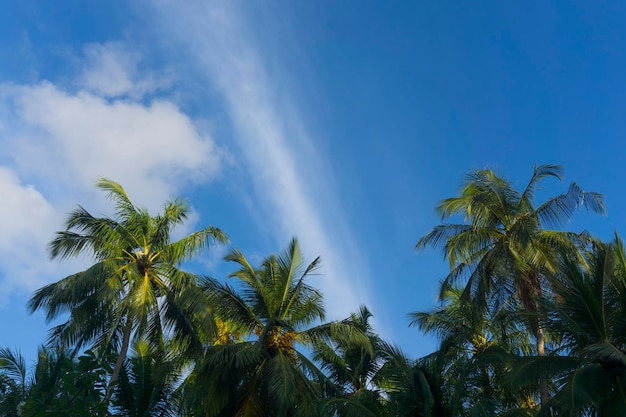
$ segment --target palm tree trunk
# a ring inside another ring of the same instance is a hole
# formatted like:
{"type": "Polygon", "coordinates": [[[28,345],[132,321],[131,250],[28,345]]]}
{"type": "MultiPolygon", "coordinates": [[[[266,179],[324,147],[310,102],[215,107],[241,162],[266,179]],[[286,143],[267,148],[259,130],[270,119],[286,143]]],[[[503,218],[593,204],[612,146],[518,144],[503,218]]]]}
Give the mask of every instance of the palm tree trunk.
{"type": "MultiPolygon", "coordinates": [[[[535,313],[539,313],[540,311],[536,300],[543,296],[543,292],[540,279],[540,274],[536,271],[532,271],[526,282],[530,283],[530,286],[522,289],[522,291],[518,293],[526,310],[535,313]]],[[[532,325],[534,329],[535,339],[537,352],[537,356],[541,357],[545,356],[545,335],[539,318],[532,319],[532,325]]],[[[542,407],[546,405],[549,400],[548,382],[545,378],[541,378],[539,382],[539,390],[540,404],[542,407]]]]}
{"type": "Polygon", "coordinates": [[[108,400],[111,396],[114,384],[118,379],[120,374],[123,363],[127,355],[128,350],[130,343],[130,339],[132,331],[132,326],[133,320],[132,316],[128,318],[124,331],[122,344],[120,352],[118,356],[106,390],[106,395],[105,399],[108,400]]]}
{"type": "Polygon", "coordinates": [[[493,395],[493,393],[491,387],[489,372],[488,368],[486,367],[482,367],[481,370],[483,382],[483,393],[484,397],[488,399],[492,399],[493,395]]]}
{"type": "MultiPolygon", "coordinates": [[[[541,357],[545,355],[545,340],[543,328],[538,323],[537,328],[535,333],[536,341],[537,355],[541,357]]],[[[542,378],[540,381],[539,393],[540,395],[540,402],[542,409],[549,400],[548,385],[546,378],[542,378]]]]}

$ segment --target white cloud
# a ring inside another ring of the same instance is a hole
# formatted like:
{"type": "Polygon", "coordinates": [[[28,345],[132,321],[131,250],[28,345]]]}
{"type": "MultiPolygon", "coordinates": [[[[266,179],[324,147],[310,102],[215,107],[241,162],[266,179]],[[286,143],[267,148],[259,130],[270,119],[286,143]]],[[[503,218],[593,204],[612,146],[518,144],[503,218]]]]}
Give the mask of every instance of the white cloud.
{"type": "Polygon", "coordinates": [[[279,99],[274,93],[279,85],[265,71],[265,64],[251,35],[246,32],[246,24],[237,13],[232,2],[187,2],[182,5],[176,2],[154,0],[153,4],[159,18],[159,30],[171,39],[176,39],[180,48],[186,48],[193,63],[215,83],[227,104],[235,130],[235,137],[245,161],[241,164],[248,168],[255,184],[258,203],[266,210],[264,220],[272,224],[275,237],[286,244],[291,234],[297,234],[307,254],[322,254],[324,268],[319,281],[333,317],[344,315],[353,310],[361,303],[367,303],[367,277],[366,268],[336,206],[337,197],[319,156],[315,153],[296,111],[281,111],[293,104],[287,100],[279,99]],[[308,149],[311,153],[299,154],[298,149],[308,149]],[[319,206],[321,201],[331,203],[325,207],[319,206]],[[312,190],[323,190],[321,195],[314,194],[312,190]]]}
{"type": "Polygon", "coordinates": [[[53,233],[56,214],[55,210],[39,191],[32,185],[23,185],[14,170],[4,166],[0,166],[0,195],[2,195],[2,204],[0,204],[0,276],[5,276],[5,282],[2,283],[3,293],[0,297],[0,305],[5,301],[10,292],[18,287],[29,290],[33,290],[41,283],[40,278],[45,266],[47,257],[45,253],[46,245],[53,233]]]}
{"type": "Polygon", "coordinates": [[[8,139],[15,164],[20,172],[28,172],[31,177],[48,182],[52,179],[72,189],[86,191],[92,188],[93,180],[101,176],[109,177],[125,185],[129,192],[148,205],[159,203],[170,196],[182,179],[210,179],[220,167],[219,153],[210,137],[199,133],[189,118],[169,101],[154,101],[149,105],[123,100],[109,101],[87,92],[66,93],[50,83],[45,82],[34,86],[11,86],[9,95],[14,107],[14,121],[13,136],[8,139]]]}
{"type": "Polygon", "coordinates": [[[127,96],[138,98],[168,84],[168,80],[156,80],[152,75],[143,73],[139,74],[138,68],[141,58],[140,54],[129,49],[121,42],[110,42],[103,44],[89,44],[84,48],[85,66],[78,80],[78,84],[87,90],[100,96],[109,98],[127,96]]]}
{"type": "Polygon", "coordinates": [[[99,72],[82,74],[91,90],[67,91],[49,82],[27,85],[0,84],[0,142],[4,152],[0,156],[0,190],[3,200],[0,210],[1,221],[0,238],[0,284],[3,288],[29,290],[60,277],[67,266],[46,263],[45,245],[63,224],[64,213],[79,202],[96,214],[110,212],[101,192],[94,189],[93,182],[98,177],[108,177],[123,184],[133,201],[154,211],[160,210],[164,201],[178,195],[181,184],[210,180],[220,170],[221,152],[207,132],[200,132],[192,120],[173,103],[164,99],[154,100],[146,104],[133,99],[132,94],[139,93],[127,84],[140,76],[126,60],[122,46],[90,45],[90,50],[98,53],[106,68],[99,72]],[[110,98],[124,93],[126,98],[110,98]]]}

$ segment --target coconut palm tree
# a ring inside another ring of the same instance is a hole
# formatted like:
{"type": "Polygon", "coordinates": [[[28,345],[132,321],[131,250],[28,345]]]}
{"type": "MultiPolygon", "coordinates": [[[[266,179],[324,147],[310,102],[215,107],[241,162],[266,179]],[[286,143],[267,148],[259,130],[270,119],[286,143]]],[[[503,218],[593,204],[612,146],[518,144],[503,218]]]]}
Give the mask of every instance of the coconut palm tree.
{"type": "Polygon", "coordinates": [[[212,242],[226,242],[226,237],[220,229],[211,226],[172,242],[171,235],[173,227],[185,223],[189,208],[180,200],[168,201],[161,213],[153,217],[147,210],[134,205],[120,184],[104,178],[95,183],[115,204],[115,218],[95,217],[81,206],[70,213],[66,223],[66,230],[59,232],[49,246],[52,258],[64,259],[86,254],[91,255],[95,262],[91,267],[37,290],[27,304],[30,311],[45,310],[48,321],[69,312],[69,320],[51,330],[50,341],[78,348],[91,344],[101,350],[116,352],[117,357],[107,391],[109,396],[122,368],[132,339],[144,338],[154,345],[163,344],[163,332],[171,330],[175,336],[189,344],[196,342],[182,300],[187,289],[195,285],[195,277],[179,268],[182,262],[189,259],[212,242]]]}
{"type": "Polygon", "coordinates": [[[26,366],[26,361],[20,352],[16,352],[8,348],[4,347],[0,349],[0,415],[11,417],[18,417],[18,409],[23,402],[27,399],[31,382],[28,377],[26,366]]]}
{"type": "Polygon", "coordinates": [[[394,416],[403,417],[450,417],[454,416],[450,402],[451,397],[445,377],[443,362],[437,357],[431,356],[418,360],[411,359],[399,348],[383,341],[380,352],[384,363],[374,378],[374,382],[383,389],[388,400],[386,407],[387,412],[394,416]]]}
{"type": "MultiPolygon", "coordinates": [[[[467,176],[467,180],[460,197],[446,199],[437,207],[444,220],[457,215],[465,216],[466,224],[444,224],[437,226],[417,242],[416,250],[429,246],[442,249],[450,265],[450,272],[443,282],[442,289],[452,286],[463,277],[467,278],[462,299],[467,302],[471,300],[478,315],[493,301],[498,305],[514,299],[526,310],[534,313],[538,311],[537,301],[545,291],[545,277],[557,271],[557,253],[564,250],[575,252],[583,238],[578,234],[547,229],[561,226],[572,217],[574,211],[581,207],[601,214],[605,212],[602,194],[584,191],[575,183],[571,184],[567,193],[551,198],[536,207],[533,195],[543,179],[550,178],[561,179],[562,168],[557,165],[535,166],[533,174],[526,188],[521,192],[517,191],[510,182],[487,169],[474,171],[467,176]]],[[[537,354],[545,355],[545,334],[536,317],[531,316],[527,324],[535,339],[537,354]]],[[[549,400],[546,385],[542,384],[540,395],[542,404],[549,400]]]]}
{"type": "Polygon", "coordinates": [[[107,361],[94,355],[90,350],[76,358],[74,354],[57,347],[40,347],[36,366],[29,372],[26,368],[25,361],[22,355],[5,348],[0,349],[0,379],[4,377],[8,378],[13,389],[0,404],[0,415],[10,417],[38,417],[42,416],[77,417],[86,415],[95,416],[108,416],[107,404],[104,400],[106,382],[105,369],[108,365],[107,361]]]}
{"type": "Polygon", "coordinates": [[[178,401],[179,397],[177,389],[179,376],[177,364],[168,355],[168,350],[162,351],[155,351],[143,340],[137,340],[133,346],[133,351],[123,366],[114,394],[114,403],[118,411],[118,415],[129,417],[173,417],[178,415],[175,405],[178,401]]]}
{"type": "Polygon", "coordinates": [[[539,378],[552,379],[555,383],[556,393],[540,414],[547,416],[611,416],[626,415],[626,256],[621,239],[617,238],[610,244],[596,242],[592,250],[586,252],[586,265],[581,265],[578,259],[567,255],[563,257],[558,279],[554,280],[554,297],[544,301],[548,315],[543,324],[562,335],[563,344],[560,350],[561,355],[527,358],[516,366],[510,377],[513,384],[525,384],[539,378]]]}
{"type": "MultiPolygon", "coordinates": [[[[527,389],[510,389],[503,381],[510,364],[520,355],[531,354],[532,348],[528,334],[516,318],[516,311],[509,311],[504,308],[497,310],[490,309],[480,316],[473,313],[471,304],[461,302],[462,288],[448,288],[443,295],[442,304],[430,312],[412,312],[410,326],[417,326],[422,332],[435,334],[440,339],[440,347],[427,361],[439,363],[446,390],[450,397],[447,401],[454,415],[493,415],[515,409],[528,409],[534,405],[527,389]]],[[[522,416],[527,411],[520,410],[522,416]]]]}
{"type": "Polygon", "coordinates": [[[385,412],[385,401],[381,390],[374,384],[373,380],[383,364],[381,353],[383,342],[375,332],[370,322],[372,314],[363,304],[356,313],[352,313],[349,318],[345,319],[344,323],[353,327],[357,331],[362,332],[365,337],[360,341],[356,341],[351,337],[334,337],[330,342],[324,341],[315,344],[313,359],[321,365],[321,369],[326,373],[334,384],[341,389],[341,396],[328,401],[328,405],[337,409],[338,415],[345,416],[358,415],[383,416],[385,412]]]}
{"type": "Polygon", "coordinates": [[[344,337],[354,329],[344,323],[323,323],[325,315],[320,292],[308,284],[307,280],[319,265],[320,259],[305,265],[297,240],[293,239],[284,252],[266,258],[259,268],[254,268],[239,250],[234,251],[225,258],[241,267],[229,276],[237,280],[236,287],[207,277],[202,285],[216,316],[237,328],[242,340],[210,346],[203,358],[190,375],[187,388],[188,398],[202,406],[198,411],[207,416],[306,416],[319,414],[324,394],[332,386],[326,377],[302,351],[321,339],[329,340],[331,336],[344,337]]]}

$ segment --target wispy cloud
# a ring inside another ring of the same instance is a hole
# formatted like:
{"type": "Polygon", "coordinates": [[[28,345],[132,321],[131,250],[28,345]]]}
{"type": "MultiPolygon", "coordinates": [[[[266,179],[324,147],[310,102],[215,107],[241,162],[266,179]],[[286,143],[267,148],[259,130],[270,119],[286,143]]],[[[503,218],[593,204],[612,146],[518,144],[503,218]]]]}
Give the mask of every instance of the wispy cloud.
{"type": "Polygon", "coordinates": [[[262,54],[262,48],[246,30],[248,24],[232,2],[179,2],[154,0],[153,4],[160,32],[169,40],[174,39],[178,48],[186,50],[188,59],[216,86],[227,106],[234,130],[234,135],[241,157],[240,164],[252,177],[256,192],[255,208],[264,211],[263,220],[272,225],[275,238],[286,244],[291,234],[297,234],[307,254],[322,254],[324,267],[320,283],[333,317],[344,315],[353,310],[361,303],[368,303],[368,280],[366,263],[362,259],[342,218],[337,202],[337,192],[324,170],[324,164],[310,140],[311,136],[297,110],[297,98],[275,94],[279,89],[277,74],[269,75],[262,54]],[[298,152],[307,149],[307,155],[298,152]]]}
{"type": "Polygon", "coordinates": [[[156,77],[143,68],[140,72],[141,54],[121,42],[109,42],[102,44],[88,44],[83,49],[84,61],[81,72],[77,79],[77,84],[88,91],[103,97],[120,97],[127,96],[138,99],[148,93],[152,93],[160,88],[167,87],[170,81],[168,77],[156,77]]]}

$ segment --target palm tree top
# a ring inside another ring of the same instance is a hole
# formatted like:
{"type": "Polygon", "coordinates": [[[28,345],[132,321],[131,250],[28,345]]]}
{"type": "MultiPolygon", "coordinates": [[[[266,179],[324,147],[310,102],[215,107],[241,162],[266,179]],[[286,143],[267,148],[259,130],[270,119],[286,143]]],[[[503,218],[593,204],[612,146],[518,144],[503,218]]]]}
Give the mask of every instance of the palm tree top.
{"type": "MultiPolygon", "coordinates": [[[[436,209],[444,220],[457,215],[463,215],[465,222],[458,224],[445,223],[434,227],[432,231],[420,238],[415,246],[416,251],[429,246],[443,249],[444,256],[450,260],[451,267],[470,262],[468,258],[469,254],[476,256],[485,251],[495,242],[506,240],[524,246],[531,242],[534,234],[545,231],[547,227],[559,227],[570,221],[575,211],[581,208],[603,215],[607,214],[603,195],[596,192],[586,192],[577,184],[572,181],[567,192],[556,196],[537,206],[534,201],[535,193],[543,179],[550,178],[561,180],[563,168],[559,165],[535,165],[530,181],[522,192],[517,191],[508,180],[498,176],[490,169],[482,169],[473,171],[468,174],[460,196],[444,199],[436,209]]],[[[555,235],[545,237],[556,239],[555,235]]]]}
{"type": "MultiPolygon", "coordinates": [[[[460,196],[446,199],[437,207],[444,220],[454,215],[463,215],[465,222],[461,224],[443,224],[435,227],[418,241],[415,248],[420,249],[429,246],[442,250],[449,263],[450,271],[442,283],[440,297],[444,298],[446,289],[455,285],[460,278],[467,278],[461,297],[462,303],[473,302],[472,315],[479,316],[492,306],[501,306],[509,302],[519,303],[525,310],[534,314],[538,312],[537,301],[546,289],[545,277],[555,273],[558,268],[558,253],[565,252],[579,255],[579,250],[588,240],[586,235],[547,229],[551,227],[560,227],[571,220],[574,212],[581,208],[601,214],[605,214],[604,200],[602,194],[584,191],[578,184],[572,182],[567,192],[551,198],[537,206],[534,201],[534,195],[542,180],[549,178],[561,179],[562,167],[558,165],[535,165],[531,178],[524,190],[520,192],[506,179],[498,176],[489,169],[475,170],[468,175],[460,196]]],[[[545,351],[545,341],[543,329],[537,319],[533,318],[527,324],[535,336],[537,354],[543,356],[545,351]]],[[[547,384],[541,381],[541,403],[546,404],[548,397],[547,384]]]]}
{"type": "MultiPolygon", "coordinates": [[[[303,255],[297,240],[293,238],[287,248],[282,253],[270,255],[262,261],[260,268],[254,268],[240,251],[236,249],[226,256],[225,260],[238,264],[240,268],[228,276],[232,278],[236,278],[243,287],[242,292],[242,301],[248,306],[246,315],[254,318],[258,325],[271,322],[284,324],[288,323],[295,328],[308,325],[318,320],[323,322],[325,315],[322,303],[323,299],[321,292],[311,286],[306,282],[307,278],[319,268],[320,262],[320,257],[315,258],[312,262],[305,264],[303,255]]],[[[227,316],[235,313],[222,312],[227,316]]]]}
{"type": "Polygon", "coordinates": [[[93,343],[100,348],[120,351],[107,391],[107,398],[111,392],[112,384],[117,378],[131,341],[143,337],[155,346],[162,345],[165,333],[172,330],[177,339],[188,344],[200,344],[186,316],[181,298],[187,289],[192,291],[196,283],[196,276],[178,268],[181,264],[213,243],[226,241],[226,235],[218,228],[210,226],[172,242],[171,233],[175,226],[183,224],[190,208],[180,200],[171,200],[166,203],[161,213],[153,216],[144,208],[139,208],[134,205],[121,185],[109,179],[101,178],[95,183],[115,205],[114,217],[96,217],[80,206],[70,213],[66,222],[66,229],[57,233],[49,246],[51,257],[63,259],[85,254],[93,256],[95,264],[85,270],[71,275],[37,290],[29,301],[28,307],[31,312],[41,309],[45,310],[48,320],[53,320],[62,313],[69,312],[69,320],[51,330],[50,339],[79,348],[85,343],[93,343]]]}
{"type": "Polygon", "coordinates": [[[156,256],[165,256],[180,261],[188,259],[198,252],[205,249],[211,241],[222,243],[227,242],[227,237],[220,229],[210,226],[174,243],[170,241],[172,229],[183,224],[188,219],[189,207],[185,201],[177,199],[167,201],[161,213],[151,217],[147,209],[138,207],[133,204],[122,186],[118,183],[107,178],[99,178],[96,182],[96,186],[106,192],[106,197],[115,204],[114,218],[106,217],[96,218],[80,205],[70,213],[66,221],[66,230],[57,233],[57,237],[49,243],[49,251],[52,258],[66,259],[83,253],[87,250],[91,251],[96,259],[115,257],[133,257],[137,260],[154,262],[156,256]]]}
{"type": "Polygon", "coordinates": [[[509,181],[497,175],[490,169],[479,169],[468,173],[460,197],[454,197],[443,200],[437,208],[443,220],[460,213],[473,225],[489,225],[495,223],[505,225],[512,222],[521,216],[535,214],[545,226],[561,226],[567,221],[571,220],[574,211],[582,207],[598,214],[605,215],[606,211],[602,194],[594,192],[586,192],[577,184],[573,182],[566,193],[550,199],[536,208],[534,202],[535,193],[544,179],[553,178],[562,181],[563,167],[555,164],[534,165],[533,174],[528,184],[522,192],[517,191],[509,181]]]}

